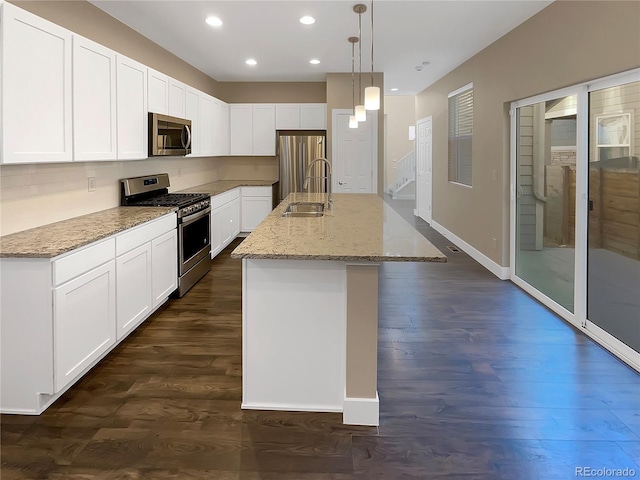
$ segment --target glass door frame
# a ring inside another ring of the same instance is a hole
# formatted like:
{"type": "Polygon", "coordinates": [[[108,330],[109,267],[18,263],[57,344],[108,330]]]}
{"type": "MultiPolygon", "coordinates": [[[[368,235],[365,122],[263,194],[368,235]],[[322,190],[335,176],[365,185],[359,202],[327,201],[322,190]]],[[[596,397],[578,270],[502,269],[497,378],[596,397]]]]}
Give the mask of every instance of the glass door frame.
{"type": "Polygon", "coordinates": [[[588,226],[589,136],[589,92],[640,80],[640,68],[632,70],[516,101],[511,103],[510,108],[510,246],[509,278],[512,282],[578,329],[635,369],[640,371],[640,354],[587,319],[587,280],[588,226]],[[575,253],[574,288],[574,309],[573,313],[550,298],[516,275],[517,177],[517,117],[516,112],[518,108],[573,95],[577,96],[576,129],[576,140],[575,253]]]}

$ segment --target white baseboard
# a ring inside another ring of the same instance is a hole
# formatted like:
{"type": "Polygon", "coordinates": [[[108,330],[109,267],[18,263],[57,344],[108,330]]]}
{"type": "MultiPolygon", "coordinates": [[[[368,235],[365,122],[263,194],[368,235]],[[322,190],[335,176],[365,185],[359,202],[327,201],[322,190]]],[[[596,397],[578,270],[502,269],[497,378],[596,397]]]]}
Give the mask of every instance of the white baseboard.
{"type": "Polygon", "coordinates": [[[418,212],[417,208],[414,208],[413,212],[414,216],[419,216],[418,213],[418,212]]]}
{"type": "Polygon", "coordinates": [[[343,424],[354,425],[379,426],[379,398],[377,392],[375,399],[371,398],[350,398],[345,396],[343,410],[343,424]]]}
{"type": "Polygon", "coordinates": [[[324,405],[278,404],[258,403],[241,402],[241,409],[246,410],[259,410],[288,411],[311,412],[323,412],[338,413],[343,411],[343,409],[339,407],[331,407],[324,405]]]}
{"type": "Polygon", "coordinates": [[[448,239],[458,247],[487,269],[501,280],[508,280],[510,275],[510,271],[509,267],[504,267],[498,264],[481,252],[445,228],[434,220],[432,220],[431,227],[448,239]]]}

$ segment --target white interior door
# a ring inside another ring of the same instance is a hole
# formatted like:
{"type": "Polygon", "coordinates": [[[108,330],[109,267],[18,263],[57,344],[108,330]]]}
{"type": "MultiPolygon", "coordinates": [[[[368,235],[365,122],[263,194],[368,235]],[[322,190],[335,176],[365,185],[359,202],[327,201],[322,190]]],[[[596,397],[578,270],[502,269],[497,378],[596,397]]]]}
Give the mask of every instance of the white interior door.
{"type": "Polygon", "coordinates": [[[358,129],[352,129],[348,127],[350,110],[333,110],[333,136],[332,163],[333,179],[332,183],[333,191],[337,193],[377,193],[377,112],[367,112],[367,121],[359,124],[358,129]]]}
{"type": "Polygon", "coordinates": [[[421,120],[417,124],[418,136],[416,166],[417,170],[416,195],[418,216],[430,224],[432,220],[432,116],[421,120]]]}

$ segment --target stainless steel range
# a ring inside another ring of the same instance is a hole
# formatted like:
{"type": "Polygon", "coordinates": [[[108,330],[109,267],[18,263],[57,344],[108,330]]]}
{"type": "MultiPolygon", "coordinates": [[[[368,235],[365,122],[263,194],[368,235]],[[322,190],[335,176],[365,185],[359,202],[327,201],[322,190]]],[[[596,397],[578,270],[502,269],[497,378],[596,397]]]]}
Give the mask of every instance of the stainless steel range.
{"type": "Polygon", "coordinates": [[[201,278],[210,270],[211,265],[210,248],[210,225],[210,196],[205,193],[167,193],[170,185],[168,173],[130,178],[121,180],[121,206],[177,206],[178,230],[178,266],[179,278],[176,296],[181,297],[201,278]]]}

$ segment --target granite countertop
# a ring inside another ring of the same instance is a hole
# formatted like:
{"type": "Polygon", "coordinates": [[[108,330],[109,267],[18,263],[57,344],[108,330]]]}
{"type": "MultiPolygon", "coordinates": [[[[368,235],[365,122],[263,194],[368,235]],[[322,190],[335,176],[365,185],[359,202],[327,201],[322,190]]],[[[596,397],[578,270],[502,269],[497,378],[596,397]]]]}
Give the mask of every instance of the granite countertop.
{"type": "Polygon", "coordinates": [[[218,195],[225,192],[241,186],[271,186],[279,181],[276,180],[221,180],[179,191],[182,193],[206,193],[212,196],[218,195]]]}
{"type": "Polygon", "coordinates": [[[69,219],[0,237],[0,258],[13,257],[48,258],[54,257],[102,239],[176,211],[175,207],[117,207],[69,219]]]}
{"type": "Polygon", "coordinates": [[[425,238],[378,196],[374,194],[333,194],[333,209],[321,217],[309,218],[280,216],[290,202],[324,202],[327,194],[292,193],[233,251],[232,258],[364,261],[446,262],[446,256],[425,238]]]}

